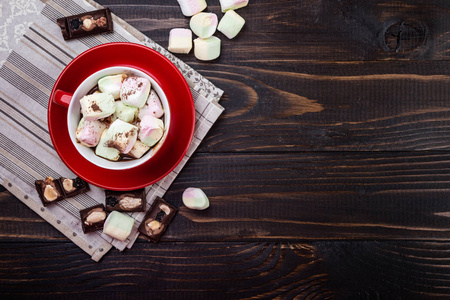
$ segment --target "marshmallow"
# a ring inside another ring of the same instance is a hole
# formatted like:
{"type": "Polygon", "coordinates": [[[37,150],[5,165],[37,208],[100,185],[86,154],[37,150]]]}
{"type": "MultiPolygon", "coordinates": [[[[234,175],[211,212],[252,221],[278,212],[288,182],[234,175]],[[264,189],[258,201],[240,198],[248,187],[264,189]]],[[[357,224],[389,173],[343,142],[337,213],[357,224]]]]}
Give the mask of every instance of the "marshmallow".
{"type": "Polygon", "coordinates": [[[103,232],[111,237],[121,241],[125,241],[131,233],[135,220],[131,217],[123,213],[116,211],[112,211],[109,215],[105,221],[103,228],[103,232]]]}
{"type": "Polygon", "coordinates": [[[207,6],[207,4],[205,0],[177,0],[180,6],[182,13],[187,17],[193,16],[194,15],[204,10],[207,6]]]}
{"type": "Polygon", "coordinates": [[[145,144],[151,147],[157,143],[161,138],[164,132],[164,126],[163,121],[159,119],[149,115],[145,115],[141,121],[139,125],[139,140],[145,144]]]}
{"type": "Polygon", "coordinates": [[[225,12],[229,10],[235,10],[244,7],[248,5],[248,0],[220,0],[220,4],[221,6],[222,12],[225,12]]]}
{"type": "Polygon", "coordinates": [[[169,36],[169,43],[168,50],[174,53],[182,53],[186,54],[189,53],[192,48],[192,33],[190,29],[179,28],[175,28],[170,31],[169,36]]]}
{"type": "Polygon", "coordinates": [[[205,61],[216,59],[220,55],[221,41],[220,39],[214,36],[205,39],[199,38],[198,38],[194,40],[194,54],[197,59],[205,61]]]}
{"type": "Polygon", "coordinates": [[[104,130],[102,134],[99,142],[95,150],[95,154],[106,159],[113,161],[117,161],[120,157],[120,153],[117,149],[113,148],[107,147],[106,143],[108,139],[107,132],[107,130],[104,130]]]}
{"type": "Polygon", "coordinates": [[[87,95],[80,99],[81,109],[84,118],[89,121],[104,118],[109,116],[115,112],[115,101],[111,93],[96,93],[94,94],[87,95]]]}
{"type": "Polygon", "coordinates": [[[198,37],[203,38],[207,38],[211,36],[215,33],[218,23],[218,19],[216,14],[212,13],[201,12],[201,13],[196,14],[191,18],[190,23],[190,27],[193,33],[194,32],[198,37]]]}
{"type": "Polygon", "coordinates": [[[200,189],[198,188],[187,188],[184,192],[183,191],[182,200],[185,206],[191,209],[199,210],[203,210],[209,207],[209,200],[205,193],[200,189]]]}
{"type": "Polygon", "coordinates": [[[149,95],[151,84],[149,80],[145,78],[141,77],[131,76],[133,77],[127,77],[123,82],[120,91],[120,97],[124,104],[127,105],[140,108],[144,105],[149,95]]]}
{"type": "Polygon", "coordinates": [[[96,147],[99,142],[102,133],[106,128],[106,124],[98,120],[88,121],[82,118],[79,123],[76,130],[76,139],[82,144],[88,147],[96,147]]]}
{"type": "Polygon", "coordinates": [[[138,114],[139,109],[136,107],[129,106],[125,105],[122,101],[116,101],[116,107],[114,115],[115,119],[119,119],[125,122],[129,123],[133,123],[136,118],[138,114]]]}
{"type": "Polygon", "coordinates": [[[116,75],[112,75],[103,77],[102,78],[98,80],[98,88],[101,92],[110,93],[113,95],[114,99],[118,99],[120,96],[120,89],[123,81],[127,76],[124,74],[120,74],[116,75]]]}
{"type": "Polygon", "coordinates": [[[228,10],[224,15],[220,21],[217,29],[230,39],[234,38],[241,30],[245,23],[245,20],[233,10],[228,10]]]}
{"type": "Polygon", "coordinates": [[[142,118],[146,115],[150,115],[157,118],[161,118],[163,116],[164,112],[160,99],[156,92],[152,89],[150,93],[149,97],[146,103],[143,108],[139,109],[139,113],[138,116],[142,121],[142,118]]]}
{"type": "Polygon", "coordinates": [[[150,148],[151,147],[143,143],[139,140],[137,140],[128,154],[129,155],[135,158],[141,158],[150,148]]]}
{"type": "Polygon", "coordinates": [[[105,146],[116,149],[120,152],[126,154],[130,151],[137,139],[138,131],[137,126],[127,123],[117,118],[110,126],[107,130],[107,140],[105,146]]]}

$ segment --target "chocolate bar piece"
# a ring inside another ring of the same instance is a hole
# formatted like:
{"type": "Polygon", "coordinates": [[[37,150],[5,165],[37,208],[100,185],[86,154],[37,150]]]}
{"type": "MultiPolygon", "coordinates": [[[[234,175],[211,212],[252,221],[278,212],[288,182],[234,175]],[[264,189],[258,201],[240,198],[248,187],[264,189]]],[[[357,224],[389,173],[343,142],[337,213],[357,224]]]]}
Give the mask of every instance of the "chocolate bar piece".
{"type": "Polygon", "coordinates": [[[47,206],[51,204],[61,200],[65,198],[62,188],[59,181],[54,179],[51,177],[47,177],[43,180],[35,180],[35,186],[41,200],[44,206],[47,206]]]}
{"type": "Polygon", "coordinates": [[[77,177],[74,179],[67,178],[63,177],[62,176],[59,180],[59,181],[63,190],[65,197],[73,197],[79,194],[84,193],[90,190],[88,183],[81,179],[82,178],[77,177]]]}
{"type": "Polygon", "coordinates": [[[113,22],[111,17],[111,13],[108,7],[103,9],[65,17],[57,19],[57,23],[61,30],[64,40],[68,40],[85,36],[113,31],[113,22]]]}
{"type": "Polygon", "coordinates": [[[103,204],[99,204],[94,206],[84,209],[80,211],[80,215],[83,232],[86,233],[102,229],[106,218],[106,214],[104,205],[103,204]]]}
{"type": "Polygon", "coordinates": [[[145,193],[144,189],[137,189],[139,190],[127,191],[117,191],[105,190],[105,200],[106,210],[110,212],[110,211],[133,212],[145,211],[146,206],[145,193]]]}
{"type": "Polygon", "coordinates": [[[155,243],[159,241],[161,237],[164,233],[175,214],[176,214],[177,210],[176,208],[161,198],[157,197],[147,213],[144,218],[138,229],[140,233],[146,235],[149,239],[155,243]]]}

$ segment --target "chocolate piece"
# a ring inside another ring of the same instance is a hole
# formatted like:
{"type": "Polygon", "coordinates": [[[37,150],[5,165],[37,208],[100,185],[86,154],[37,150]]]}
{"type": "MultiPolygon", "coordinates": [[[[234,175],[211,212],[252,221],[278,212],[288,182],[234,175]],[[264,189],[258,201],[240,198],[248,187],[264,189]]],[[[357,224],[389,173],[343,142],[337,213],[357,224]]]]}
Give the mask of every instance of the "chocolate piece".
{"type": "Polygon", "coordinates": [[[64,40],[68,40],[82,37],[90,35],[113,31],[113,22],[111,17],[111,13],[109,8],[107,8],[98,10],[61,18],[57,19],[57,25],[60,27],[64,40]]]}
{"type": "Polygon", "coordinates": [[[90,190],[88,183],[81,179],[82,178],[77,177],[73,179],[62,177],[58,179],[60,183],[64,194],[66,198],[71,197],[73,197],[79,194],[84,193],[90,190]]]}
{"type": "Polygon", "coordinates": [[[80,215],[83,232],[86,233],[98,230],[103,228],[104,223],[106,219],[106,215],[105,208],[103,204],[99,204],[94,206],[84,209],[80,211],[80,215]]]}
{"type": "Polygon", "coordinates": [[[42,202],[45,207],[51,204],[61,200],[65,198],[64,194],[59,181],[55,180],[51,177],[46,177],[45,180],[36,180],[35,183],[36,189],[42,202]]]}
{"type": "Polygon", "coordinates": [[[117,191],[105,190],[105,203],[107,211],[111,211],[134,212],[145,211],[146,205],[145,193],[144,189],[137,189],[139,190],[125,191],[117,191]]]}
{"type": "Polygon", "coordinates": [[[161,198],[157,197],[147,213],[144,218],[138,229],[140,233],[146,235],[149,239],[156,244],[164,233],[175,214],[176,214],[177,210],[174,206],[171,205],[161,198]]]}

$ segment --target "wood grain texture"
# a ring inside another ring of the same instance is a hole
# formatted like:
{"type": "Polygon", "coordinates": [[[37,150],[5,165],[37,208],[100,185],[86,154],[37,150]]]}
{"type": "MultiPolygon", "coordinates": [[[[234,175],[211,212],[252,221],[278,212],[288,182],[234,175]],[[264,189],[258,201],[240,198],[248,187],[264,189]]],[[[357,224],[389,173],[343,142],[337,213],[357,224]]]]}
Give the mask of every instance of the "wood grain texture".
{"type": "Polygon", "coordinates": [[[100,264],[93,262],[73,244],[57,242],[0,244],[0,288],[4,296],[11,297],[56,298],[95,299],[141,299],[145,298],[162,299],[312,299],[442,299],[450,297],[449,275],[449,243],[381,242],[355,242],[351,244],[336,242],[292,243],[265,242],[255,243],[162,243],[155,245],[140,241],[132,248],[123,253],[113,251],[103,258],[100,264]]]}
{"type": "MultiPolygon", "coordinates": [[[[428,239],[449,240],[449,230],[450,205],[447,194],[450,188],[450,154],[445,152],[436,153],[414,152],[347,152],[343,153],[327,152],[288,154],[210,154],[196,153],[179,175],[165,196],[167,201],[179,208],[179,212],[164,235],[163,240],[170,241],[231,241],[256,240],[285,241],[307,239],[428,239]],[[211,200],[211,207],[204,211],[189,210],[182,203],[182,192],[189,187],[201,187],[211,200]]],[[[0,231],[7,236],[24,236],[30,238],[61,238],[49,226],[42,226],[40,219],[17,200],[13,201],[4,192],[0,198],[0,217],[10,221],[0,223],[0,231]],[[25,223],[21,222],[24,217],[31,222],[25,223]],[[38,227],[33,222],[40,222],[38,227]]]]}

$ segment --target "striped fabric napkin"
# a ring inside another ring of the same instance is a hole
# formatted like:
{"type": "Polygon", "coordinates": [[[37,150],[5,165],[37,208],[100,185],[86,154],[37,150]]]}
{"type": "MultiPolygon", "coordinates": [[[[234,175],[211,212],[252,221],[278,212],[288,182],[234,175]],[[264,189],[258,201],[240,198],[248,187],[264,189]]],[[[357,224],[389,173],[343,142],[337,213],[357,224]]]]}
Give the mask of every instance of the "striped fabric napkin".
{"type": "MultiPolygon", "coordinates": [[[[132,246],[139,234],[137,229],[143,218],[145,213],[129,213],[136,220],[132,235],[124,242],[114,240],[100,231],[86,234],[82,232],[79,214],[79,210],[104,202],[104,190],[91,185],[91,191],[59,202],[50,206],[43,207],[34,186],[35,180],[50,176],[54,178],[75,176],[62,162],[53,147],[47,127],[47,108],[51,90],[59,74],[70,61],[85,50],[100,44],[112,42],[130,42],[142,44],[162,53],[177,66],[189,84],[195,102],[196,116],[196,124],[193,140],[187,153],[178,166],[167,176],[153,185],[146,187],[147,203],[148,208],[157,196],[162,197],[224,109],[217,103],[224,92],[169,52],[119,18],[114,16],[114,32],[68,41],[64,41],[56,21],[60,17],[77,14],[102,8],[94,1],[72,0],[41,0],[45,3],[37,3],[33,6],[33,22],[17,44],[12,49],[0,69],[0,183],[19,199],[60,231],[97,261],[113,247],[121,251],[132,246]]],[[[9,24],[21,18],[6,16],[9,24]]],[[[3,19],[8,12],[4,10],[1,15],[3,19]]]]}

